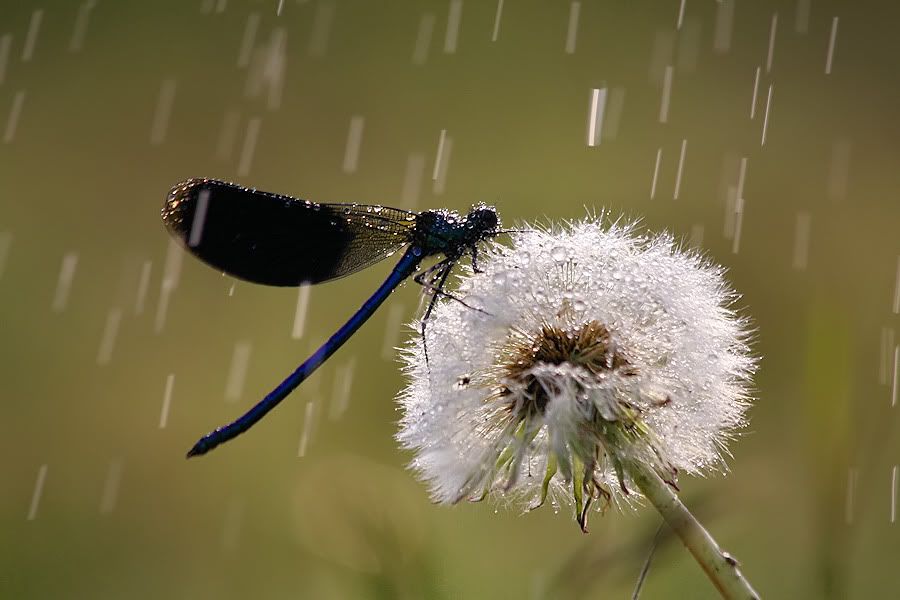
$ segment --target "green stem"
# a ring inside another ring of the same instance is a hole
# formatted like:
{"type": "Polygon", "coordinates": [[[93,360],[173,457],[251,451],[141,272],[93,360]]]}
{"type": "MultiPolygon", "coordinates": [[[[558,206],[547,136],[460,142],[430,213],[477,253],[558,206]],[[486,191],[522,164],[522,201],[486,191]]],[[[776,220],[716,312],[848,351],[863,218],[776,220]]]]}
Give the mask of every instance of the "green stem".
{"type": "Polygon", "coordinates": [[[673,491],[652,468],[638,460],[622,461],[636,485],[660,513],[669,526],[679,537],[706,573],[723,598],[739,600],[758,600],[759,596],[740,571],[736,561],[721,549],[713,538],[688,510],[673,491]]]}

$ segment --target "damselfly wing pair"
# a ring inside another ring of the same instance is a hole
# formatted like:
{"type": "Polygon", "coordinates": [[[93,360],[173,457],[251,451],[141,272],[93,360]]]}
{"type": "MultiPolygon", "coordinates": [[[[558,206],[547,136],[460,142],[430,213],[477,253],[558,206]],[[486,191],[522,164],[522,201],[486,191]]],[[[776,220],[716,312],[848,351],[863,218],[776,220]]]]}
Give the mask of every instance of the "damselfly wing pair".
{"type": "Polygon", "coordinates": [[[501,233],[499,217],[493,207],[477,204],[466,216],[445,209],[414,212],[375,205],[318,203],[261,191],[213,179],[190,179],[171,189],[162,211],[162,219],[172,235],[193,255],[219,271],[250,282],[276,286],[295,286],[320,283],[346,276],[384,259],[405,246],[406,250],[387,278],[342,327],[270,393],[238,419],[203,436],[188,453],[188,457],[202,455],[248,430],[267,414],[342,346],[404,280],[412,276],[432,294],[421,321],[423,337],[428,318],[441,295],[450,273],[459,260],[469,254],[477,270],[478,244],[501,233]],[[423,260],[442,255],[439,261],[421,271],[423,260]]]}

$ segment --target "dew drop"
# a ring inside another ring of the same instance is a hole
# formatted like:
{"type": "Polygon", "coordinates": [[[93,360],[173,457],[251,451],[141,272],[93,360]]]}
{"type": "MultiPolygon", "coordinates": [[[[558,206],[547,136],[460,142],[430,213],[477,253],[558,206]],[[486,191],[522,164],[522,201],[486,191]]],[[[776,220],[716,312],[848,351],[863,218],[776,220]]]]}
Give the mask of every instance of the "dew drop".
{"type": "Polygon", "coordinates": [[[568,255],[567,249],[561,246],[557,246],[552,249],[550,253],[552,258],[557,262],[561,262],[565,261],[568,255]]]}

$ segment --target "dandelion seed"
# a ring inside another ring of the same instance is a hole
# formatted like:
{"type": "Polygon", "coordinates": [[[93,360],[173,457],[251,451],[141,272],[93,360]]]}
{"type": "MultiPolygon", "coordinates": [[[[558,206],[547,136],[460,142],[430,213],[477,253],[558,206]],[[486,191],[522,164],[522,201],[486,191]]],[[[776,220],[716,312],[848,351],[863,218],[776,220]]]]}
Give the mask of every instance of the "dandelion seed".
{"type": "Polygon", "coordinates": [[[700,474],[721,465],[729,435],[744,424],[749,380],[756,364],[747,347],[747,324],[729,308],[735,298],[720,269],[693,252],[679,249],[671,236],[640,236],[632,226],[589,219],[555,231],[527,230],[516,235],[514,249],[495,244],[479,257],[479,273],[465,272],[455,295],[465,302],[442,302],[435,308],[428,323],[428,364],[424,357],[423,341],[416,335],[403,354],[409,383],[398,399],[404,413],[397,439],[416,454],[411,465],[429,485],[436,501],[449,503],[501,495],[535,508],[547,502],[569,501],[582,528],[594,503],[604,507],[639,496],[625,464],[637,460],[674,487],[677,472],[700,474]]]}

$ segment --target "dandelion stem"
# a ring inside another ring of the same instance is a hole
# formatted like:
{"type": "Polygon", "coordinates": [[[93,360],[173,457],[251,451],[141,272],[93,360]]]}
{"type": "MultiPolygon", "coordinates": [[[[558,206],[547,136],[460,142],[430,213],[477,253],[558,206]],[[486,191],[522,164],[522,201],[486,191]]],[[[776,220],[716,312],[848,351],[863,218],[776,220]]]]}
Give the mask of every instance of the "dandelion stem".
{"type": "Polygon", "coordinates": [[[758,600],[759,595],[745,578],[738,567],[737,561],[721,549],[713,538],[688,510],[675,493],[650,466],[639,460],[627,460],[624,465],[637,486],[654,506],[692,554],[723,597],[727,599],[758,600]]]}

